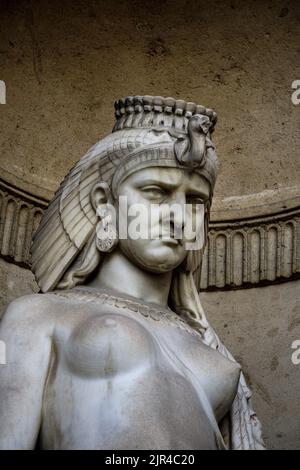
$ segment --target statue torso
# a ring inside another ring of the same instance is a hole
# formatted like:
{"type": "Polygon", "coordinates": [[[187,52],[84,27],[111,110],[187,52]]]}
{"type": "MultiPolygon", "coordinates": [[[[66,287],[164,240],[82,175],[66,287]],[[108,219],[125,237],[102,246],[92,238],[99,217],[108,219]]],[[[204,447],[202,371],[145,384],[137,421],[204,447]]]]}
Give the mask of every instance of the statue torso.
{"type": "Polygon", "coordinates": [[[51,361],[44,393],[40,442],[41,448],[64,449],[214,449],[223,447],[217,423],[229,409],[236,393],[240,367],[204,344],[199,335],[173,312],[103,292],[94,293],[81,289],[56,294],[50,294],[55,323],[51,361]]]}

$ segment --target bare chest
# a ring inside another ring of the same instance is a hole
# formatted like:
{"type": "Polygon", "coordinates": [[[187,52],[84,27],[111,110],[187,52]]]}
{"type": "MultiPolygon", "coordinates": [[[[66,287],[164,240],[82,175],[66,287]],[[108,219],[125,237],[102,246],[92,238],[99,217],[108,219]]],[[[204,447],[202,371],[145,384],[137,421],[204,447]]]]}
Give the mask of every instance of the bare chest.
{"type": "Polygon", "coordinates": [[[70,375],[78,380],[97,382],[121,383],[124,389],[130,387],[143,376],[161,377],[164,382],[168,376],[168,386],[174,395],[179,376],[194,391],[206,398],[218,421],[228,410],[236,393],[239,375],[239,366],[233,363],[202,343],[201,338],[187,325],[173,316],[142,306],[143,310],[139,311],[138,306],[132,310],[118,307],[114,304],[100,306],[86,305],[84,311],[72,312],[56,330],[54,345],[55,366],[48,376],[54,377],[59,366],[61,379],[70,375]]]}
{"type": "MultiPolygon", "coordinates": [[[[62,324],[57,326],[53,344],[53,355],[44,397],[42,439],[44,448],[116,448],[132,448],[133,443],[139,448],[184,448],[217,448],[221,445],[218,441],[216,424],[212,411],[213,404],[209,401],[197,377],[198,372],[194,366],[195,358],[188,359],[183,340],[180,355],[175,355],[166,338],[174,345],[174,334],[177,330],[175,326],[160,324],[158,320],[149,320],[142,321],[125,311],[121,314],[112,309],[105,309],[105,313],[96,311],[92,308],[79,315],[73,312],[68,319],[66,315],[62,324]],[[190,369],[194,370],[191,376],[190,369]]],[[[178,328],[178,333],[184,336],[187,332],[178,328]]]]}

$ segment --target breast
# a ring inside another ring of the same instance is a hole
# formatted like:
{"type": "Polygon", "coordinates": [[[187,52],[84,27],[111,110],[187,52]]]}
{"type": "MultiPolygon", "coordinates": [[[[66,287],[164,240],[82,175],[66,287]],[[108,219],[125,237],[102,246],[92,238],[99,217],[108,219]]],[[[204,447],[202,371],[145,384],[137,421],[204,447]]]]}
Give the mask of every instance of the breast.
{"type": "Polygon", "coordinates": [[[126,373],[134,369],[145,368],[154,363],[155,345],[148,331],[141,324],[127,317],[116,314],[103,314],[101,315],[95,315],[77,324],[67,342],[65,350],[65,361],[68,367],[75,373],[83,376],[92,377],[100,377],[107,378],[126,373]]]}
{"type": "Polygon", "coordinates": [[[173,350],[175,355],[180,355],[182,361],[186,366],[187,373],[199,383],[201,389],[203,389],[214,411],[217,421],[221,420],[229,410],[235,397],[237,392],[241,368],[240,365],[232,361],[216,350],[203,343],[199,337],[190,336],[188,339],[185,335],[180,332],[175,340],[174,338],[168,339],[169,348],[173,350]],[[174,351],[174,344],[176,340],[177,349],[174,351]]]}

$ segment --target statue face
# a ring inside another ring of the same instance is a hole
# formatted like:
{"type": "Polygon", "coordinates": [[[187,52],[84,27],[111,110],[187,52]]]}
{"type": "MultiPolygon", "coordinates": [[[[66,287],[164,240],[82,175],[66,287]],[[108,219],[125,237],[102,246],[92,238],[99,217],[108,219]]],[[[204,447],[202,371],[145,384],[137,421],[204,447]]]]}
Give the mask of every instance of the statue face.
{"type": "Polygon", "coordinates": [[[210,197],[210,186],[206,179],[198,174],[190,171],[176,168],[158,167],[149,167],[137,171],[126,178],[119,186],[118,196],[126,196],[127,210],[119,206],[119,229],[121,224],[127,223],[127,239],[119,239],[119,246],[123,253],[132,261],[145,269],[155,272],[164,272],[171,271],[182,263],[187,255],[187,243],[191,244],[197,239],[202,239],[202,248],[204,240],[204,204],[210,197]],[[129,213],[134,204],[138,204],[144,209],[139,214],[139,225],[147,228],[147,237],[133,237],[130,229],[134,216],[129,213]],[[185,233],[188,226],[193,228],[194,235],[185,233]],[[162,210],[170,207],[176,210],[162,210]]]}

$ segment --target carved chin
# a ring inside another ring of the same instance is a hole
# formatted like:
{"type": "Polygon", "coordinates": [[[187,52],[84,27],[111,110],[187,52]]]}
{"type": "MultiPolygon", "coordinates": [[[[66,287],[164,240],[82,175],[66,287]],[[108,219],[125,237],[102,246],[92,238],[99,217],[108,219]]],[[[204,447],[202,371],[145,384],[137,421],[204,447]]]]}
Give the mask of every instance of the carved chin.
{"type": "Polygon", "coordinates": [[[171,247],[162,244],[162,246],[149,249],[149,251],[145,253],[141,256],[136,251],[132,258],[139,266],[146,270],[157,273],[166,272],[172,271],[182,263],[186,255],[187,254],[176,253],[177,250],[171,247]]]}

